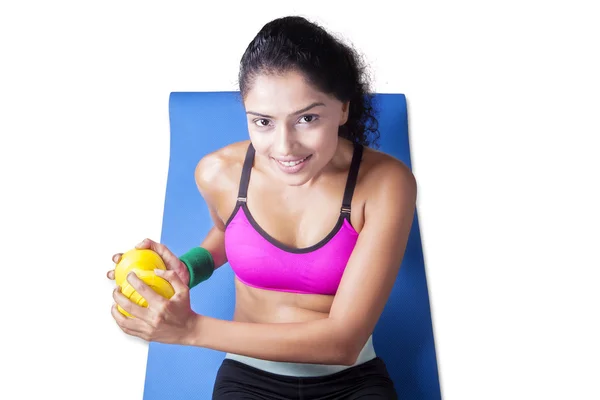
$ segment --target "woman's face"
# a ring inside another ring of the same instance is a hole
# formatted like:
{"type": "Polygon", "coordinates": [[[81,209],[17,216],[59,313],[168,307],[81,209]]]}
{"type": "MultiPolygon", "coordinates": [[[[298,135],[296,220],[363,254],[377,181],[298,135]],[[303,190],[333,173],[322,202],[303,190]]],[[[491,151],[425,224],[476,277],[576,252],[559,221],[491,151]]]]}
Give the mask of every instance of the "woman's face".
{"type": "Polygon", "coordinates": [[[333,157],[337,149],[338,139],[338,127],[346,122],[348,114],[348,103],[343,103],[333,97],[319,91],[307,83],[303,75],[296,72],[288,72],[283,74],[262,74],[256,77],[244,99],[250,138],[258,156],[264,157],[272,171],[287,184],[297,186],[306,183],[319,173],[333,157]]]}

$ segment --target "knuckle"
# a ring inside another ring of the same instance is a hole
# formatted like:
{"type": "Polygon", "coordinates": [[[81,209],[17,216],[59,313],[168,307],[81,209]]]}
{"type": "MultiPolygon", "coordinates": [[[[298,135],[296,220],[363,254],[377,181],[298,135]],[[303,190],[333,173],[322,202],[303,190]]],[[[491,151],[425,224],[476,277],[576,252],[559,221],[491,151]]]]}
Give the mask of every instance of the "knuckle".
{"type": "Polygon", "coordinates": [[[159,315],[152,317],[152,321],[151,321],[153,326],[158,326],[162,323],[163,319],[163,317],[159,315]]]}
{"type": "Polygon", "coordinates": [[[166,313],[167,313],[168,305],[166,301],[162,300],[158,305],[156,309],[157,314],[156,315],[157,318],[161,318],[161,320],[166,313]]]}
{"type": "Polygon", "coordinates": [[[169,278],[170,279],[171,279],[175,278],[176,274],[174,270],[169,270],[165,272],[165,276],[169,278]]]}
{"type": "Polygon", "coordinates": [[[131,271],[127,277],[127,282],[138,292],[142,292],[145,288],[145,284],[139,277],[136,273],[132,272],[131,271]]]}
{"type": "Polygon", "coordinates": [[[146,286],[138,282],[133,282],[131,285],[135,290],[137,292],[144,297],[143,294],[146,293],[146,286]]]}
{"type": "Polygon", "coordinates": [[[164,244],[156,242],[155,245],[156,248],[158,252],[163,253],[166,251],[166,246],[164,244]]]}

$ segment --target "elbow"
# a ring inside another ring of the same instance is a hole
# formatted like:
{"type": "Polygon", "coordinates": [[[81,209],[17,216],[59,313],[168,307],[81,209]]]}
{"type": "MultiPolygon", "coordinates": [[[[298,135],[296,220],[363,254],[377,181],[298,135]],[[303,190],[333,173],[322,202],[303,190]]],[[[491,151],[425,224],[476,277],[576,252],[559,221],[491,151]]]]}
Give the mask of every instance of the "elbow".
{"type": "Polygon", "coordinates": [[[355,364],[358,357],[346,357],[345,359],[341,360],[341,362],[337,365],[342,365],[347,367],[351,367],[355,364]]]}
{"type": "Polygon", "coordinates": [[[338,337],[334,340],[329,341],[327,345],[329,351],[325,352],[321,351],[317,353],[321,355],[312,362],[329,365],[348,366],[352,366],[356,361],[358,357],[358,353],[354,349],[347,340],[338,337]]]}
{"type": "Polygon", "coordinates": [[[364,329],[356,328],[355,325],[344,320],[336,319],[330,317],[329,320],[330,325],[328,327],[329,335],[327,335],[329,339],[329,348],[331,351],[328,356],[329,360],[328,363],[338,365],[347,366],[351,366],[355,365],[361,354],[370,335],[364,329]]]}
{"type": "Polygon", "coordinates": [[[363,349],[365,342],[361,343],[361,334],[353,329],[349,328],[347,324],[342,326],[338,324],[331,330],[336,333],[330,336],[330,349],[333,351],[329,353],[330,364],[346,366],[353,366],[357,361],[363,349]]]}
{"type": "Polygon", "coordinates": [[[359,357],[362,347],[358,346],[357,341],[355,340],[348,340],[344,342],[344,345],[339,346],[344,350],[339,353],[338,361],[338,365],[341,365],[350,367],[354,365],[359,357]]]}

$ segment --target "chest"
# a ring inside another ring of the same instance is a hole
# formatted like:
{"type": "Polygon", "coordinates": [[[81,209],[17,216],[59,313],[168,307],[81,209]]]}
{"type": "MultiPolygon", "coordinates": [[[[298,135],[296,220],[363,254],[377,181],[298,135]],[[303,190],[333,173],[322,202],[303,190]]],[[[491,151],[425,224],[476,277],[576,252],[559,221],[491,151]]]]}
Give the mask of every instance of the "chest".
{"type": "Polygon", "coordinates": [[[319,241],[307,247],[292,247],[271,236],[259,226],[245,207],[240,207],[228,226],[225,237],[225,248],[229,264],[241,282],[252,287],[298,293],[313,293],[334,295],[336,291],[353,250],[358,236],[346,218],[340,217],[331,230],[319,241]]]}
{"type": "MultiPolygon", "coordinates": [[[[317,244],[330,235],[339,222],[344,188],[340,179],[338,181],[310,191],[282,191],[275,188],[270,188],[268,184],[256,184],[250,187],[248,194],[248,201],[245,205],[245,210],[248,217],[257,229],[284,246],[291,248],[307,248],[317,244]]],[[[355,201],[356,212],[351,215],[348,222],[353,226],[361,225],[361,211],[357,201],[355,201]]]]}

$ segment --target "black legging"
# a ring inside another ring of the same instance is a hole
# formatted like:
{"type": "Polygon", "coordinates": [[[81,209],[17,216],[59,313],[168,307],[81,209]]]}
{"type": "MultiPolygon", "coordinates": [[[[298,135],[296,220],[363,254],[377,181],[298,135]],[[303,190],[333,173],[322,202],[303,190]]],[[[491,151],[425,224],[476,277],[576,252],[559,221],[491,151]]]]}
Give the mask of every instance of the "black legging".
{"type": "Polygon", "coordinates": [[[214,387],[213,400],[245,399],[252,400],[256,399],[265,400],[286,400],[291,399],[316,400],[398,399],[397,394],[384,362],[377,357],[369,361],[330,375],[319,377],[294,377],[275,374],[255,368],[235,360],[225,358],[218,371],[214,387]]]}

